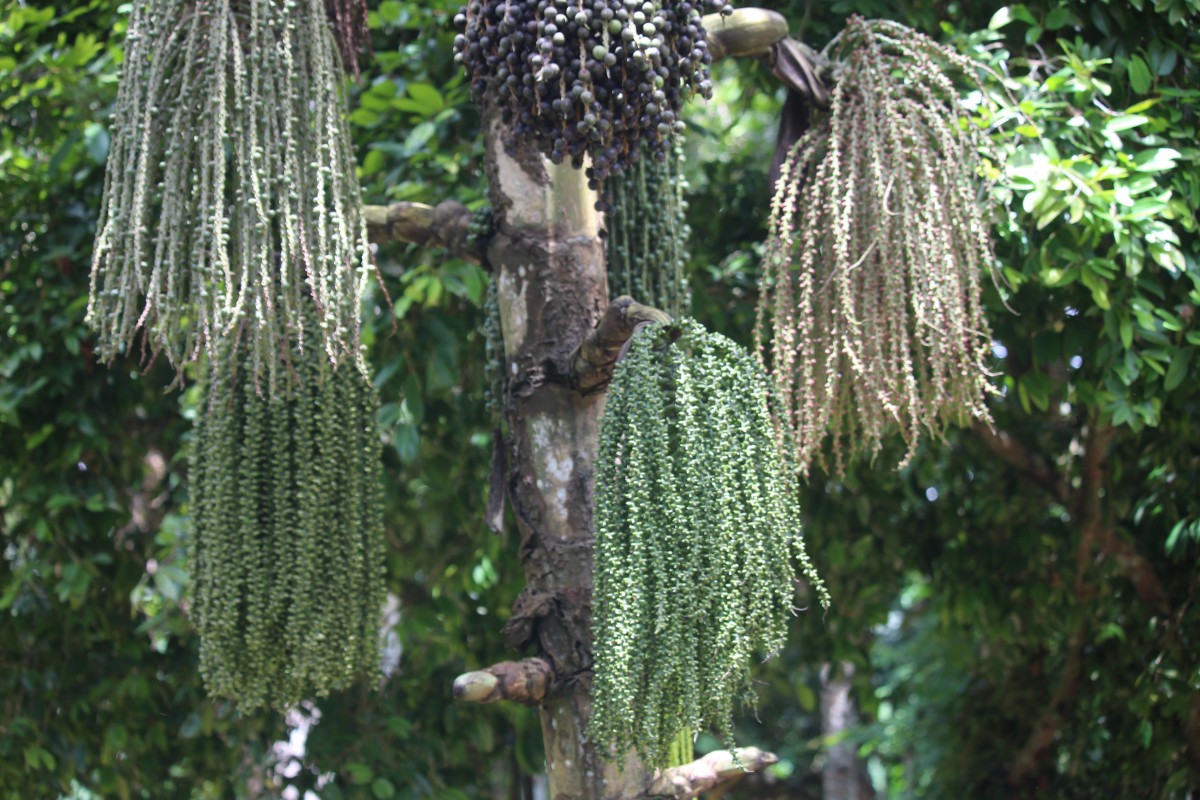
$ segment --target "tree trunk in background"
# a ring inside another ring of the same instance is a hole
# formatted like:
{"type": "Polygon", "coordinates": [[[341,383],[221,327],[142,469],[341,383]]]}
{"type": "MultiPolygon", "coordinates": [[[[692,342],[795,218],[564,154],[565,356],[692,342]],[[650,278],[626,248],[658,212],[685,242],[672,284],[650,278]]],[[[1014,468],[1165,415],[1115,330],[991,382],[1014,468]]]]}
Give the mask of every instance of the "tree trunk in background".
{"type": "MultiPolygon", "coordinates": [[[[875,795],[865,770],[857,756],[857,747],[850,741],[843,741],[828,749],[822,773],[823,800],[873,800],[875,795]]],[[[858,717],[851,694],[854,666],[844,661],[836,673],[830,664],[824,665],[821,671],[821,723],[823,736],[827,738],[835,736],[858,724],[858,717]]]]}
{"type": "Polygon", "coordinates": [[[520,553],[528,582],[505,632],[511,647],[532,648],[554,667],[554,692],[540,705],[551,800],[593,800],[641,797],[649,777],[639,760],[630,755],[623,768],[603,760],[584,736],[590,712],[592,548],[594,470],[603,393],[585,397],[568,387],[574,352],[598,321],[607,304],[607,286],[595,193],[588,190],[582,171],[551,165],[530,147],[509,156],[503,145],[503,130],[494,109],[485,109],[487,170],[497,230],[486,254],[497,285],[505,346],[506,486],[520,531],[520,553]]]}

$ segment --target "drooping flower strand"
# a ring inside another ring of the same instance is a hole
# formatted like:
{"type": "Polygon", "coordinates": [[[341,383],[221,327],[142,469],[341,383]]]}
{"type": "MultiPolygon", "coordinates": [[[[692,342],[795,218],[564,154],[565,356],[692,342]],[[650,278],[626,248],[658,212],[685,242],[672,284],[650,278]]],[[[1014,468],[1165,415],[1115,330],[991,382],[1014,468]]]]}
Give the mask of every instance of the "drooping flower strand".
{"type": "Polygon", "coordinates": [[[380,668],[379,641],[385,591],[380,442],[376,426],[377,402],[371,382],[350,364],[332,368],[322,352],[313,350],[292,359],[295,377],[273,397],[259,394],[254,388],[246,352],[237,356],[227,341],[225,358],[208,361],[207,405],[197,412],[189,469],[194,581],[193,618],[200,635],[200,668],[210,695],[233,698],[244,710],[266,705],[281,709],[377,676],[380,668]]]}
{"type": "Polygon", "coordinates": [[[679,756],[678,733],[712,728],[730,742],[734,701],[754,703],[750,672],[751,660],[776,653],[784,643],[795,594],[793,558],[824,605],[829,599],[803,548],[791,472],[781,464],[765,403],[766,382],[751,356],[734,343],[687,319],[675,324],[639,332],[613,376],[602,421],[596,483],[594,621],[595,637],[593,740],[612,756],[636,748],[647,763],[660,768],[679,756]]]}
{"type": "Polygon", "coordinates": [[[624,172],[610,179],[605,186],[611,198],[611,207],[605,217],[607,231],[606,254],[610,298],[629,295],[639,302],[662,310],[674,317],[684,316],[690,308],[690,290],[685,271],[688,255],[689,228],[686,222],[686,185],[682,172],[682,151],[675,146],[662,159],[644,154],[624,172]]]}
{"type": "Polygon", "coordinates": [[[99,353],[106,359],[135,348],[139,336],[144,354],[162,354],[177,367],[207,354],[219,358],[218,341],[235,329],[245,330],[255,378],[279,372],[274,365],[297,348],[323,347],[331,361],[360,360],[359,303],[372,271],[346,119],[342,64],[322,0],[245,0],[143,0],[135,2],[127,39],[92,270],[88,322],[99,334],[99,353]],[[316,307],[317,315],[305,317],[304,307],[316,307]]]}
{"type": "Polygon", "coordinates": [[[976,189],[977,143],[959,105],[959,94],[947,71],[973,76],[971,61],[896,23],[854,19],[824,53],[836,64],[831,110],[797,144],[785,162],[772,205],[755,336],[758,354],[768,365],[774,389],[772,412],[778,435],[794,446],[795,463],[805,475],[813,462],[840,473],[850,457],[876,454],[886,433],[897,429],[908,446],[903,464],[911,458],[923,434],[940,435],[947,423],[989,418],[986,406],[990,336],[980,299],[982,275],[993,267],[993,256],[976,189]]]}

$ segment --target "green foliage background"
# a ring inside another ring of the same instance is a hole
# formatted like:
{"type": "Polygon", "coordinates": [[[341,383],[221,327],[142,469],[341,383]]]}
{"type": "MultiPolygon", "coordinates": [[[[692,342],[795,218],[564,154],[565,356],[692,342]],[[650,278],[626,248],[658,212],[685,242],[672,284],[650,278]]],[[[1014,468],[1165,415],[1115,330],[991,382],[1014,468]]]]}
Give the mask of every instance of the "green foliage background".
{"type": "MultiPolygon", "coordinates": [[[[821,664],[852,663],[863,725],[850,734],[879,794],[888,797],[1179,797],[1200,783],[1200,617],[1196,608],[1200,543],[1199,323],[1197,86],[1197,0],[1123,0],[996,5],[878,0],[776,3],[802,39],[823,46],[849,12],[898,19],[978,55],[1004,77],[1000,116],[979,121],[996,135],[993,196],[1003,279],[987,292],[1003,395],[991,408],[1011,450],[1001,451],[978,431],[954,431],[897,473],[898,448],[838,481],[816,475],[802,497],[810,550],[835,599],[830,613],[802,615],[783,655],[760,670],[760,720],[743,718],[736,736],[780,753],[781,765],[737,789],[747,797],[817,797],[825,747],[815,715],[821,664]],[[1096,429],[1111,439],[1104,478],[1093,492],[1082,457],[1096,429]],[[1099,501],[1102,544],[1080,548],[1085,497],[1099,501]],[[1052,728],[1047,747],[1027,754],[1032,733],[1052,728]]],[[[0,14],[0,614],[0,798],[274,796],[288,783],[330,797],[504,797],[541,767],[540,730],[528,710],[451,704],[447,687],[456,673],[505,658],[498,632],[522,583],[513,537],[487,534],[481,522],[492,424],[483,406],[482,270],[433,252],[391,245],[377,255],[393,305],[378,299],[364,309],[389,448],[386,462],[389,590],[398,598],[398,666],[379,692],[353,691],[322,701],[302,764],[278,770],[271,745],[288,734],[284,719],[243,715],[203,697],[188,609],[185,448],[195,393],[163,394],[170,375],[97,365],[81,320],[126,8],[108,0],[66,6],[8,5],[0,14]]],[[[366,201],[457,199],[477,207],[484,197],[478,117],[451,53],[453,0],[389,1],[371,5],[375,60],[356,87],[352,121],[366,201]]],[[[714,102],[692,108],[687,148],[694,315],[744,343],[753,323],[755,257],[770,193],[765,177],[781,95],[761,64],[718,64],[714,102]]]]}

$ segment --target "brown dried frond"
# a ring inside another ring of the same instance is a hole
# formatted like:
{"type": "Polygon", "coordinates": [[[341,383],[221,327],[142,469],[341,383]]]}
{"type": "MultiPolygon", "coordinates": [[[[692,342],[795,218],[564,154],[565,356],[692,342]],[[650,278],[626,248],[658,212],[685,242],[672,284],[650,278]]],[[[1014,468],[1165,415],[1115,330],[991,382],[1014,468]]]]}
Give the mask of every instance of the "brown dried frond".
{"type": "Polygon", "coordinates": [[[884,434],[897,429],[908,446],[902,467],[912,456],[923,432],[939,436],[947,423],[989,418],[984,399],[990,387],[986,365],[991,339],[981,302],[981,275],[994,263],[990,241],[976,197],[976,142],[970,125],[960,124],[959,93],[947,71],[959,71],[971,79],[972,61],[897,23],[854,19],[824,53],[836,66],[831,108],[795,146],[783,165],[772,205],[755,336],[757,350],[773,380],[772,412],[777,432],[803,475],[813,462],[840,474],[849,458],[877,454],[884,434]]]}

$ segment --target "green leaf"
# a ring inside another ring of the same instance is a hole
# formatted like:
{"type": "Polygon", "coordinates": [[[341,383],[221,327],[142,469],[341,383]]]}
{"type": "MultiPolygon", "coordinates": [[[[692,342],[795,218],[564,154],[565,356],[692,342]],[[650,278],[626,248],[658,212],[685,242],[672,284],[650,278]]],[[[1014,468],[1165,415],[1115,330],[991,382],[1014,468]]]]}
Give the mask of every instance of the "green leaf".
{"type": "Polygon", "coordinates": [[[31,451],[35,449],[43,443],[54,431],[54,425],[51,423],[45,423],[38,431],[29,436],[26,440],[26,450],[31,451]]]}
{"type": "Polygon", "coordinates": [[[350,122],[358,127],[369,128],[379,123],[380,117],[378,113],[363,107],[359,107],[349,114],[349,118],[350,122]]]}
{"type": "Polygon", "coordinates": [[[110,135],[104,127],[96,123],[89,123],[84,130],[85,149],[90,159],[97,164],[105,164],[110,146],[110,135]]]}
{"type": "Polygon", "coordinates": [[[1181,155],[1177,150],[1170,148],[1159,148],[1140,152],[1132,158],[1138,172],[1158,172],[1173,169],[1176,165],[1176,161],[1181,155]]]}
{"type": "Polygon", "coordinates": [[[1149,748],[1152,739],[1153,727],[1149,720],[1141,720],[1138,725],[1137,730],[1137,737],[1144,748],[1149,748]]]}
{"type": "Polygon", "coordinates": [[[1009,24],[1014,21],[1020,21],[1030,25],[1036,24],[1036,20],[1024,4],[1015,4],[1003,7],[992,16],[988,26],[988,30],[996,30],[1009,24]]]}
{"type": "Polygon", "coordinates": [[[426,116],[431,116],[445,107],[445,102],[441,93],[429,83],[415,83],[408,86],[407,95],[423,108],[426,116]]]}
{"type": "Polygon", "coordinates": [[[1179,545],[1182,539],[1195,539],[1200,531],[1200,520],[1194,521],[1190,521],[1185,518],[1178,521],[1173,527],[1165,543],[1165,550],[1169,553],[1173,552],[1179,545]]]}
{"type": "Polygon", "coordinates": [[[420,438],[416,427],[410,423],[404,423],[397,426],[393,434],[393,446],[400,459],[407,464],[416,461],[419,452],[420,438]]]}
{"type": "Polygon", "coordinates": [[[1148,117],[1138,114],[1126,114],[1110,118],[1105,124],[1104,129],[1111,132],[1121,131],[1131,129],[1139,126],[1149,121],[1148,117]]]}
{"type": "Polygon", "coordinates": [[[1176,50],[1163,44],[1160,40],[1155,39],[1150,42],[1149,51],[1150,64],[1156,74],[1160,76],[1169,75],[1174,69],[1177,63],[1178,57],[1176,50]]]}
{"type": "Polygon", "coordinates": [[[796,686],[796,696],[801,708],[805,711],[810,713],[814,711],[816,707],[816,699],[815,694],[811,688],[805,682],[799,682],[796,686]]]}
{"type": "Polygon", "coordinates": [[[378,11],[379,15],[386,21],[393,24],[397,22],[404,10],[404,5],[396,0],[385,0],[379,6],[378,11]]]}
{"type": "Polygon", "coordinates": [[[375,779],[371,785],[371,789],[374,796],[380,800],[387,800],[396,796],[396,791],[394,785],[385,778],[380,777],[375,779]]]}
{"type": "Polygon", "coordinates": [[[386,725],[389,731],[398,738],[404,739],[409,737],[411,730],[411,724],[407,718],[393,715],[387,718],[386,725]]]}
{"type": "Polygon", "coordinates": [[[1068,203],[1061,199],[1056,199],[1043,209],[1037,211],[1036,228],[1040,230],[1044,229],[1058,218],[1068,207],[1068,203]]]}
{"type": "Polygon", "coordinates": [[[1072,15],[1069,9],[1059,6],[1051,11],[1046,17],[1044,23],[1045,29],[1050,31],[1057,30],[1069,24],[1072,20],[1072,15]]]}
{"type": "Polygon", "coordinates": [[[364,177],[374,175],[382,169],[386,160],[385,155],[380,150],[370,150],[366,155],[362,163],[362,174],[364,177]]]}
{"type": "Polygon", "coordinates": [[[1164,381],[1164,390],[1172,391],[1180,386],[1188,374],[1191,357],[1193,350],[1185,348],[1176,351],[1170,361],[1164,381]]]}
{"type": "Polygon", "coordinates": [[[398,110],[412,112],[422,116],[428,116],[427,111],[427,107],[409,98],[398,98],[391,101],[391,105],[398,110]]]}
{"type": "Polygon", "coordinates": [[[436,132],[436,126],[430,122],[423,122],[414,127],[405,141],[403,148],[406,156],[410,156],[422,150],[436,132]]]}
{"type": "Polygon", "coordinates": [[[123,725],[114,723],[108,726],[105,736],[105,746],[114,752],[119,751],[127,745],[128,741],[128,731],[123,725]]]}
{"type": "Polygon", "coordinates": [[[1135,55],[1130,58],[1127,66],[1127,70],[1131,88],[1138,94],[1144,94],[1150,89],[1152,81],[1152,75],[1150,69],[1144,60],[1139,55],[1135,55]]]}
{"type": "Polygon", "coordinates": [[[53,770],[55,767],[55,760],[51,753],[45,749],[39,746],[31,746],[24,749],[23,753],[25,764],[27,769],[34,769],[43,768],[47,770],[53,770]]]}
{"type": "Polygon", "coordinates": [[[351,782],[359,785],[364,785],[371,782],[374,774],[371,768],[366,764],[359,762],[352,762],[345,765],[345,770],[348,777],[351,782]]]}

